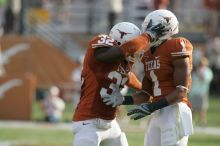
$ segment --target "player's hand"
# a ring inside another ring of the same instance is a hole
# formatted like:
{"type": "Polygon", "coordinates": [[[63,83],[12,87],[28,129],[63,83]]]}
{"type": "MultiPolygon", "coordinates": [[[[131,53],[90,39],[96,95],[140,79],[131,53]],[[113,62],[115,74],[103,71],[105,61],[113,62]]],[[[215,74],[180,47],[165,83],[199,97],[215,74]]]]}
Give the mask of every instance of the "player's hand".
{"type": "Polygon", "coordinates": [[[122,104],[124,100],[124,98],[120,92],[121,91],[116,91],[111,94],[113,95],[107,96],[102,96],[102,98],[103,102],[107,105],[112,105],[110,106],[114,107],[118,106],[122,104]]]}
{"type": "Polygon", "coordinates": [[[160,37],[164,35],[166,35],[164,34],[168,31],[165,27],[165,26],[160,23],[154,26],[150,25],[152,24],[152,20],[150,21],[148,26],[144,32],[148,34],[151,38],[151,42],[155,41],[160,37]]]}
{"type": "Polygon", "coordinates": [[[137,106],[134,108],[128,111],[127,115],[130,116],[131,119],[137,120],[149,115],[153,112],[151,105],[151,103],[144,103],[142,104],[138,106],[137,106]]]}

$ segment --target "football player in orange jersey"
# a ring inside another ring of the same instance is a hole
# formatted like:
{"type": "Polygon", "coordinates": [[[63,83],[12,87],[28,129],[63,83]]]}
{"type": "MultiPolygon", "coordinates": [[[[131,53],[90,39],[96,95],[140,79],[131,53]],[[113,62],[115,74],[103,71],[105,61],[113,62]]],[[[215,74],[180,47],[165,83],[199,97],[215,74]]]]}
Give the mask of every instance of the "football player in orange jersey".
{"type": "MultiPolygon", "coordinates": [[[[178,33],[178,21],[175,15],[171,11],[159,9],[152,12],[147,15],[143,23],[142,28],[144,31],[148,28],[159,24],[163,25],[167,31],[155,41],[150,44],[150,49],[145,52],[142,61],[144,65],[145,75],[142,84],[142,90],[132,96],[124,98],[123,104],[139,104],[135,108],[130,110],[127,115],[136,120],[144,117],[150,115],[147,131],[145,137],[145,146],[187,146],[188,140],[188,136],[193,133],[192,119],[192,115],[190,107],[190,103],[187,97],[188,95],[191,84],[192,56],[193,47],[189,40],[181,37],[177,38],[172,38],[173,35],[178,33]],[[137,100],[135,99],[151,98],[153,102],[143,103],[143,101],[137,100]]],[[[134,40],[127,42],[132,44],[134,40]]],[[[132,46],[135,48],[135,45],[140,46],[136,44],[132,46]]],[[[145,42],[146,45],[149,42],[145,42]]]]}
{"type": "Polygon", "coordinates": [[[160,25],[154,26],[147,29],[146,33],[141,36],[144,40],[148,42],[138,48],[128,48],[120,49],[118,53],[109,55],[110,60],[102,59],[102,55],[109,51],[107,49],[115,44],[119,46],[126,44],[126,42],[140,35],[140,31],[138,27],[131,23],[127,22],[123,22],[115,25],[111,30],[109,35],[99,35],[95,37],[90,41],[84,60],[82,74],[82,81],[80,101],[73,116],[73,127],[74,137],[73,146],[128,146],[127,140],[124,133],[121,130],[115,119],[116,115],[116,106],[122,104],[124,97],[120,94],[120,90],[125,84],[138,90],[142,88],[141,84],[130,70],[129,61],[133,61],[138,58],[139,55],[133,55],[136,51],[145,50],[151,40],[157,39],[163,31],[164,27],[160,25]],[[119,60],[111,62],[111,60],[118,57],[121,59],[119,60]],[[103,97],[104,103],[102,100],[103,97]]]}

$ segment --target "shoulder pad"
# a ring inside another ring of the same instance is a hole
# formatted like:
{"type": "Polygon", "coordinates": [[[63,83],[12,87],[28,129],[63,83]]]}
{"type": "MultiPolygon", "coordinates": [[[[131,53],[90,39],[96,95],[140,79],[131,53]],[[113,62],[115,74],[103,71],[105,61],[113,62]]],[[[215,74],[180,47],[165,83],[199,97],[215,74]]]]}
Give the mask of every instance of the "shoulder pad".
{"type": "Polygon", "coordinates": [[[171,42],[170,41],[171,45],[170,43],[171,47],[169,48],[169,52],[171,56],[172,57],[186,57],[192,55],[193,47],[189,40],[186,39],[182,37],[178,38],[177,38],[170,40],[171,42]]]}

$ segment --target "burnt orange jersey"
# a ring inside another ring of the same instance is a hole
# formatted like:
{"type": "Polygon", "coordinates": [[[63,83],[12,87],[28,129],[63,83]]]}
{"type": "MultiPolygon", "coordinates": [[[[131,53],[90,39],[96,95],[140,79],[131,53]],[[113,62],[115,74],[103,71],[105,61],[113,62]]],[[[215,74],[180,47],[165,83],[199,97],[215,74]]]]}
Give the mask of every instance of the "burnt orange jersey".
{"type": "MultiPolygon", "coordinates": [[[[132,81],[136,81],[132,75],[129,82],[129,74],[130,68],[128,64],[124,61],[120,61],[112,63],[108,63],[101,61],[96,60],[94,56],[95,49],[99,47],[106,46],[113,46],[114,40],[106,35],[98,35],[90,42],[85,56],[82,73],[82,77],[83,83],[81,89],[81,94],[80,101],[75,111],[73,118],[74,121],[79,121],[91,119],[96,118],[101,118],[107,120],[111,120],[115,118],[116,108],[108,106],[102,101],[101,96],[111,95],[113,91],[122,88],[125,84],[132,81]]],[[[134,83],[134,87],[140,87],[140,83],[134,83]]]]}
{"type": "MultiPolygon", "coordinates": [[[[149,50],[150,51],[145,52],[143,60],[144,65],[145,69],[145,74],[147,78],[151,83],[150,82],[151,88],[151,93],[154,97],[153,101],[156,101],[162,97],[166,96],[174,90],[176,89],[176,85],[174,83],[173,75],[174,71],[173,62],[177,59],[185,57],[189,57],[190,69],[191,72],[192,70],[192,52],[193,48],[191,44],[187,39],[183,38],[174,38],[176,39],[172,39],[168,40],[159,46],[153,53],[149,50]]],[[[189,89],[191,85],[191,77],[189,77],[188,86],[189,89]]],[[[188,104],[189,104],[187,97],[186,97],[182,100],[188,104]]],[[[143,81],[143,87],[145,83],[143,81]]]]}

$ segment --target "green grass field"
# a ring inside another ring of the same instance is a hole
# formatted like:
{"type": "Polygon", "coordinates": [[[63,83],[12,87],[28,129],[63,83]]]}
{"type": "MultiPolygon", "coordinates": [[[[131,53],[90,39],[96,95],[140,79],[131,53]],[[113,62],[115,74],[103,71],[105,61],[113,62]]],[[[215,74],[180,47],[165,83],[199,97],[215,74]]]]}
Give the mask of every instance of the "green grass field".
{"type": "Polygon", "coordinates": [[[220,97],[214,96],[216,98],[211,98],[209,107],[207,115],[207,122],[208,126],[220,127],[220,118],[219,114],[220,108],[220,97]]]}
{"type": "MultiPolygon", "coordinates": [[[[219,114],[220,108],[220,95],[218,96],[214,95],[216,96],[212,96],[212,98],[210,98],[210,105],[208,110],[207,119],[208,125],[206,126],[216,127],[220,127],[220,118],[219,114]]],[[[35,102],[33,106],[33,110],[32,119],[34,121],[43,121],[43,114],[36,102],[35,102]]],[[[67,103],[66,106],[63,117],[63,122],[70,122],[72,119],[73,111],[72,107],[72,103],[67,103]]],[[[130,122],[133,124],[137,124],[140,122],[130,122]]],[[[146,120],[145,118],[144,120],[146,120]]]]}
{"type": "MultiPolygon", "coordinates": [[[[0,144],[1,146],[1,142],[10,142],[14,145],[19,146],[70,146],[72,142],[72,134],[70,130],[62,130],[44,129],[46,128],[38,129],[14,128],[0,128],[0,144]]],[[[217,136],[200,134],[196,134],[192,136],[191,136],[189,140],[189,146],[219,146],[220,144],[220,140],[219,135],[217,136]]],[[[127,136],[130,146],[143,146],[143,144],[144,132],[138,132],[126,131],[127,136]]]]}
{"type": "MultiPolygon", "coordinates": [[[[29,128],[22,127],[20,128],[0,128],[0,146],[1,146],[1,143],[7,142],[12,143],[13,146],[70,146],[72,142],[73,134],[72,136],[71,130],[57,130],[57,128],[29,128]]],[[[199,134],[194,134],[194,135],[190,137],[188,146],[220,146],[220,135],[209,135],[201,133],[199,134]]],[[[208,113],[208,126],[211,126],[220,127],[220,118],[219,114],[220,108],[220,98],[211,98],[210,101],[210,107],[208,113]]],[[[143,146],[144,132],[144,130],[139,132],[135,131],[127,130],[129,129],[123,128],[126,133],[130,146],[143,146]]],[[[33,109],[33,120],[37,121],[41,121],[43,120],[42,115],[43,117],[42,113],[36,103],[35,102],[33,109]]],[[[67,104],[63,120],[64,122],[68,121],[69,122],[71,121],[72,113],[72,109],[71,104],[67,104]]],[[[130,124],[138,124],[140,123],[136,123],[130,122],[130,124]]]]}

